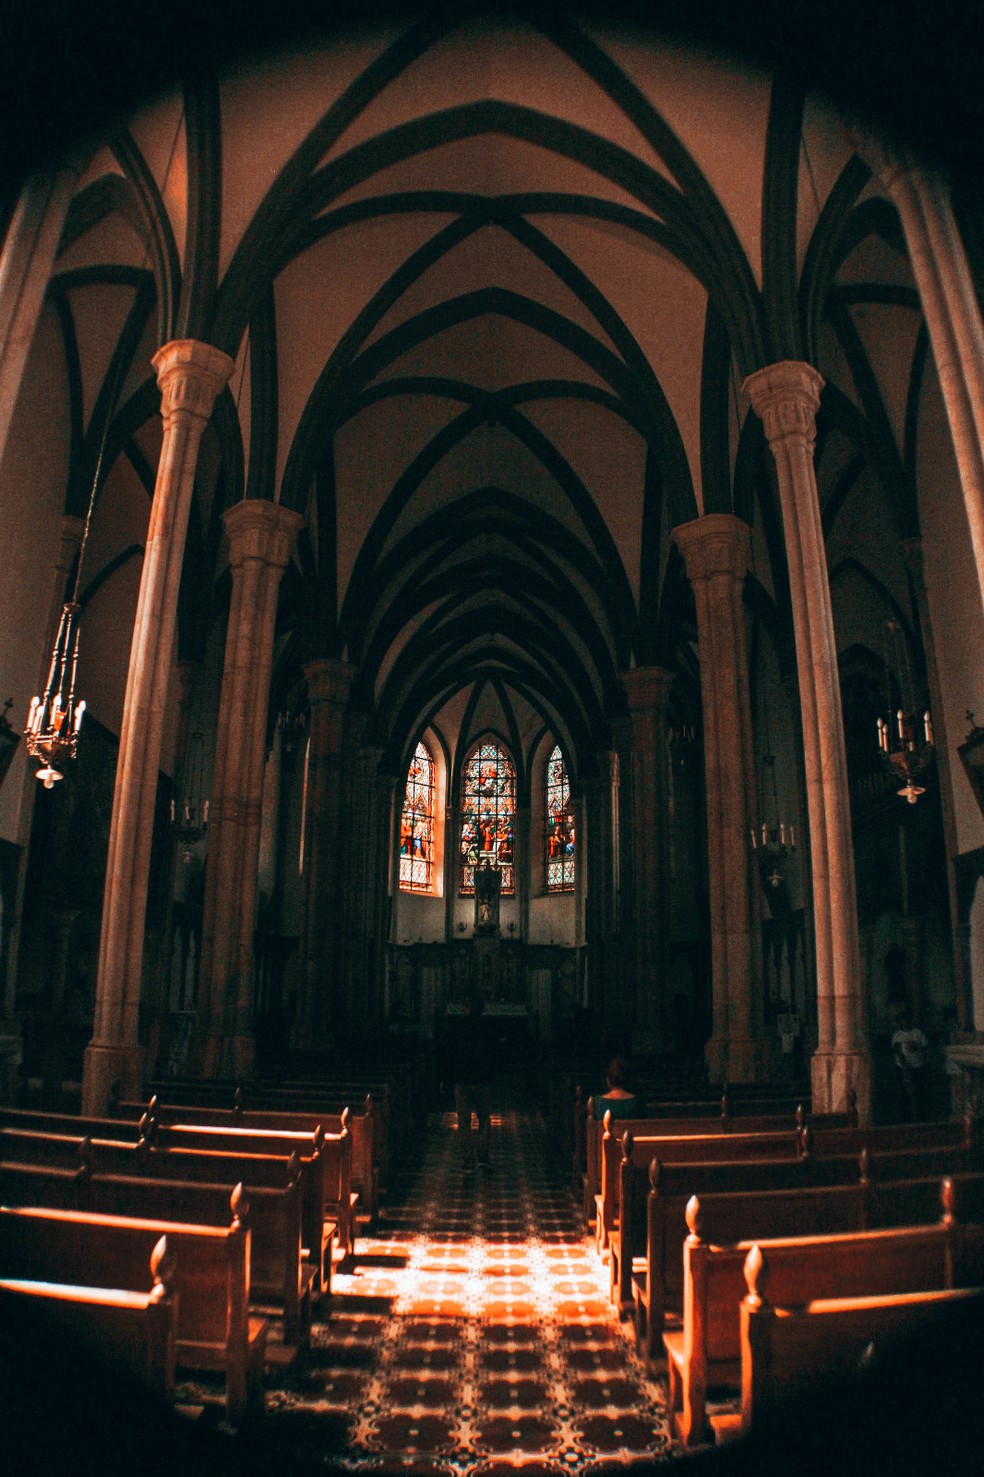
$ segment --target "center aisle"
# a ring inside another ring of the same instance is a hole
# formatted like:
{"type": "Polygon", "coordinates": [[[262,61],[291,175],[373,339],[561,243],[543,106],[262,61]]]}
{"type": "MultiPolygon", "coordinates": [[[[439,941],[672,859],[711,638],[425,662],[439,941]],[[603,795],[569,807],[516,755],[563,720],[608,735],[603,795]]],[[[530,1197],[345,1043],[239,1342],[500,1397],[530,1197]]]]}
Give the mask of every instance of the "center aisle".
{"type": "Polygon", "coordinates": [[[578,1225],[572,1196],[547,1154],[546,1129],[539,1115],[508,1111],[493,1117],[491,1171],[464,1171],[451,1115],[433,1115],[423,1141],[422,1160],[391,1185],[374,1235],[360,1238],[353,1270],[335,1276],[330,1318],[314,1327],[309,1357],[267,1392],[267,1437],[301,1466],[331,1464],[342,1470],[439,1474],[590,1473],[648,1464],[677,1450],[668,1436],[664,1386],[648,1376],[634,1349],[630,1325],[615,1320],[608,1296],[608,1273],[578,1225]]]}

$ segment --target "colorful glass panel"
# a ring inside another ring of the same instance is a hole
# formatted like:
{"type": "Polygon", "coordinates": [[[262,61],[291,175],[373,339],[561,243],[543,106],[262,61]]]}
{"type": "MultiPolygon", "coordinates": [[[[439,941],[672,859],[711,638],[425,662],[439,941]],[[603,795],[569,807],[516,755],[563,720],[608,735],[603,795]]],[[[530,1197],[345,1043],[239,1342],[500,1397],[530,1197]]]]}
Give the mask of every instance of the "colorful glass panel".
{"type": "Polygon", "coordinates": [[[574,887],[575,843],[575,823],[571,802],[569,778],[561,751],[557,745],[547,760],[545,779],[545,841],[544,848],[547,890],[551,892],[572,891],[574,887]]]}
{"type": "Polygon", "coordinates": [[[473,894],[475,869],[487,860],[501,870],[501,894],[511,894],[515,892],[514,855],[516,783],[514,766],[505,752],[493,741],[483,741],[472,753],[464,767],[462,794],[462,819],[460,841],[461,867],[461,892],[473,894]]]}
{"type": "Polygon", "coordinates": [[[402,890],[414,892],[430,892],[432,887],[434,807],[434,762],[426,746],[421,741],[417,746],[409,767],[405,797],[401,820],[399,869],[399,885],[402,890]]]}

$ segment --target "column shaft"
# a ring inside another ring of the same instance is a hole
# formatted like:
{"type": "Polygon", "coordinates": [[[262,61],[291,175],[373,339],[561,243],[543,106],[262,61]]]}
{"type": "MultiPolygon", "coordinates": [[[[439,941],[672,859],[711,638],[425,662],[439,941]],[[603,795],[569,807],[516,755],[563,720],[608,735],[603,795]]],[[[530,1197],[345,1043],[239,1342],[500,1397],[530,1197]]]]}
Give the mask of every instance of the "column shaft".
{"type": "Polygon", "coordinates": [[[745,386],[762,421],[776,461],[788,562],[801,701],[814,906],[818,1003],[818,1049],[813,1062],[813,1107],[818,1112],[843,1110],[851,1087],[857,1092],[859,1112],[870,1115],[870,1061],[863,1033],[855,879],[847,773],[836,646],[822,526],[813,459],[816,414],[823,380],[809,365],[787,360],[752,374],[745,386]]]}
{"type": "Polygon", "coordinates": [[[342,978],[339,967],[343,913],[342,880],[343,755],[348,697],[355,668],[337,659],[321,659],[305,666],[311,713],[307,797],[305,819],[306,916],[304,950],[304,993],[298,1032],[301,1044],[312,1048],[326,1045],[332,1016],[339,1009],[342,978]]]}
{"type": "Polygon", "coordinates": [[[632,742],[630,757],[632,802],[630,838],[633,879],[633,920],[635,999],[635,1049],[648,1053],[660,1050],[660,1037],[665,1024],[665,977],[668,888],[668,789],[666,715],[673,674],[662,669],[645,667],[621,674],[628,697],[632,742]]]}
{"type": "Polygon", "coordinates": [[[274,628],[280,583],[301,518],[299,514],[261,499],[248,499],[234,506],[223,517],[229,544],[232,587],[214,766],[202,947],[202,967],[208,1024],[205,1064],[206,1072],[240,1076],[252,1066],[252,996],[257,867],[274,628]]]}
{"type": "Polygon", "coordinates": [[[695,594],[703,710],[712,974],[712,1035],[705,1052],[713,1081],[755,1080],[764,1069],[758,980],[757,899],[749,850],[750,825],[755,805],[755,782],[743,598],[743,587],[750,560],[749,526],[731,514],[710,514],[673,530],[695,594]]]}
{"type": "Polygon", "coordinates": [[[94,1114],[105,1110],[113,1080],[120,1075],[128,1093],[139,1088],[140,1062],[138,1027],[149,860],[168,684],[172,662],[179,584],[199,446],[215,400],[233,369],[232,359],[211,346],[191,339],[166,344],[153,358],[161,390],[164,433],[145,551],[131,648],[118,755],[102,920],[93,1041],[87,1049],[83,1085],[83,1111],[94,1114]]]}

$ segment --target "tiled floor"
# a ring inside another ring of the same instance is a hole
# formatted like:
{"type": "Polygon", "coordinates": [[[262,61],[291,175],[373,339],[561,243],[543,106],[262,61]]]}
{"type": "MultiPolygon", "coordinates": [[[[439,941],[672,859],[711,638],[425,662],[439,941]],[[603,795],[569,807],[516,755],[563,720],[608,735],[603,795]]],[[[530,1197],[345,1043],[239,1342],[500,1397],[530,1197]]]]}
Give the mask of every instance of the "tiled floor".
{"type": "Polygon", "coordinates": [[[264,1445],[290,1452],[296,1466],[314,1471],[326,1463],[353,1472],[423,1472],[436,1474],[595,1473],[649,1464],[675,1451],[667,1433],[664,1384],[648,1377],[634,1350],[630,1328],[615,1321],[608,1298],[607,1271],[579,1227],[568,1188],[547,1168],[546,1129],[538,1116],[510,1110],[493,1119],[492,1171],[464,1172],[450,1115],[431,1119],[421,1160],[393,1181],[373,1235],[360,1238],[355,1266],[337,1277],[330,1318],[315,1323],[310,1354],[299,1366],[268,1384],[264,1445]]]}

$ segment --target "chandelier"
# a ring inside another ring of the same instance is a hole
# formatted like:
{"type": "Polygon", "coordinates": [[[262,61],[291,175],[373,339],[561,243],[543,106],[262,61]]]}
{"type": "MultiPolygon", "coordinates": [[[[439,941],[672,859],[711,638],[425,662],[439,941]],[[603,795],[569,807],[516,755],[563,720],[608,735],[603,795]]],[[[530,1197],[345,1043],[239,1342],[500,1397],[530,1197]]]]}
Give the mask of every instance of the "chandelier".
{"type": "Polygon", "coordinates": [[[183,863],[188,864],[192,861],[192,849],[206,834],[209,821],[209,800],[204,797],[204,735],[200,732],[195,732],[190,737],[186,756],[185,773],[187,783],[185,797],[179,809],[172,798],[170,809],[171,820],[181,851],[183,863]]]}
{"type": "MultiPolygon", "coordinates": [[[[791,823],[787,826],[781,815],[779,806],[775,755],[768,751],[761,758],[763,783],[760,787],[760,796],[765,796],[767,791],[771,791],[771,819],[765,819],[751,828],[751,848],[758,856],[763,875],[773,888],[777,888],[783,880],[779,867],[796,848],[795,826],[791,823]],[[767,777],[769,784],[764,783],[767,777]]],[[[769,721],[766,716],[766,729],[769,721]]]]}
{"type": "MultiPolygon", "coordinates": [[[[877,720],[878,745],[884,761],[901,786],[896,793],[910,804],[915,804],[919,796],[925,793],[925,786],[917,783],[931,764],[934,752],[933,728],[929,708],[919,711],[913,701],[906,701],[904,694],[901,704],[893,710],[888,691],[887,716],[879,716],[877,720]]],[[[908,665],[899,622],[891,618],[886,624],[887,635],[899,659],[897,669],[904,677],[908,675],[908,665]]],[[[885,668],[887,689],[889,689],[889,663],[886,649],[885,668]]]]}
{"type": "Polygon", "coordinates": [[[60,766],[75,758],[82,718],[86,708],[85,700],[75,697],[79,644],[79,620],[82,608],[78,598],[87,541],[100,479],[110,424],[112,419],[126,355],[117,353],[113,383],[106,414],[79,549],[71,597],[63,606],[44,692],[32,697],[24,736],[28,753],[42,764],[36,775],[47,790],[64,777],[60,766]]]}

